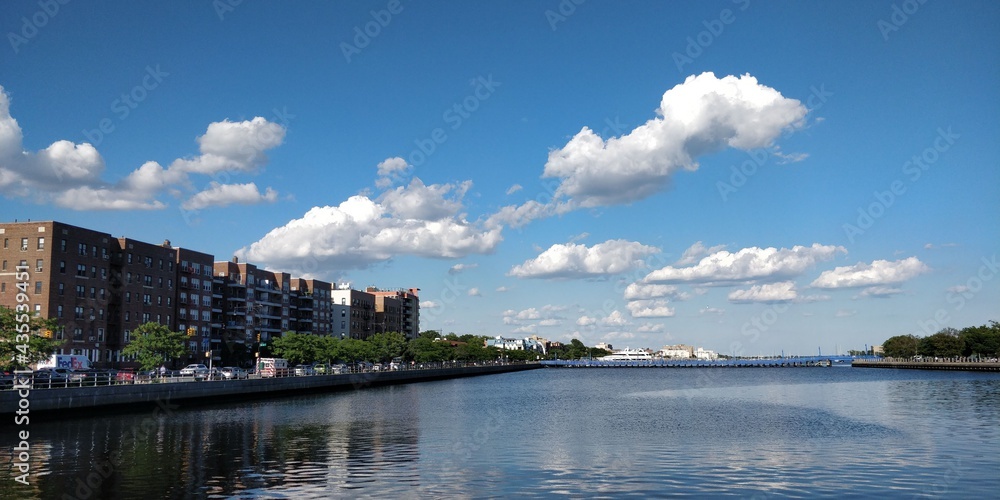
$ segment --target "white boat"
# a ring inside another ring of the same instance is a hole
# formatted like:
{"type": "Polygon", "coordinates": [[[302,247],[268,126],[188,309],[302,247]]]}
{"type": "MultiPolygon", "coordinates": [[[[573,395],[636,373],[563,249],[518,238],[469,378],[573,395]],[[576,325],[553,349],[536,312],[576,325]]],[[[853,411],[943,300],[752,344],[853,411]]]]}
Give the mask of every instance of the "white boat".
{"type": "Polygon", "coordinates": [[[626,349],[615,351],[609,355],[597,358],[602,361],[650,361],[653,359],[651,354],[648,352],[643,350],[624,348],[626,349]]]}

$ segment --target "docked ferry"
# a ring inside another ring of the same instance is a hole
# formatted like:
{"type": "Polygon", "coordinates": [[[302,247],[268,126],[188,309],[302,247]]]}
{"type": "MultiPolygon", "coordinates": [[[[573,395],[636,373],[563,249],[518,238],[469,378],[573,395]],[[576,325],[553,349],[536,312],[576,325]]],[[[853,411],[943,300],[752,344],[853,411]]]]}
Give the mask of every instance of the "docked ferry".
{"type": "Polygon", "coordinates": [[[626,349],[615,351],[609,355],[597,358],[602,361],[650,361],[653,359],[651,354],[648,352],[643,350],[624,348],[626,349]]]}

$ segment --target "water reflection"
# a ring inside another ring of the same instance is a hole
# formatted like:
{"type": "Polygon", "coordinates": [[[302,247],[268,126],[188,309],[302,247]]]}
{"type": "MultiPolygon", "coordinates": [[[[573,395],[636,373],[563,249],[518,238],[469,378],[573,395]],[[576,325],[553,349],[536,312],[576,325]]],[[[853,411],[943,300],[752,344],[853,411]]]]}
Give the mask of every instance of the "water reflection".
{"type": "MultiPolygon", "coordinates": [[[[9,470],[0,470],[0,498],[61,498],[64,492],[75,498],[313,498],[387,496],[407,498],[509,496],[744,496],[836,496],[846,492],[857,496],[991,496],[1000,486],[996,448],[1000,443],[1000,378],[986,375],[843,369],[693,370],[546,370],[215,407],[175,408],[167,404],[150,413],[31,423],[32,491],[16,488],[9,470]]],[[[13,448],[13,432],[0,432],[0,445],[13,448]]]]}

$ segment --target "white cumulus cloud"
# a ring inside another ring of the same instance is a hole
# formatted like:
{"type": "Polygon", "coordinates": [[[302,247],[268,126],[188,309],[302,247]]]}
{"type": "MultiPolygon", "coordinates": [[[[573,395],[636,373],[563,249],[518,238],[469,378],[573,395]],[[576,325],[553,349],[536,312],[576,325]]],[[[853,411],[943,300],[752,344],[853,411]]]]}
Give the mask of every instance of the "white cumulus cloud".
{"type": "Polygon", "coordinates": [[[640,300],[628,302],[627,307],[632,317],[637,318],[656,318],[671,317],[675,315],[675,310],[669,306],[666,300],[655,299],[653,300],[640,300]]]}
{"type": "MultiPolygon", "coordinates": [[[[33,152],[24,150],[22,129],[10,113],[10,98],[0,85],[0,194],[12,197],[24,197],[75,210],[130,210],[163,209],[169,205],[160,198],[165,194],[181,198],[192,189],[192,175],[213,175],[221,172],[256,173],[267,163],[266,151],[281,144],[285,135],[285,127],[260,117],[240,122],[221,121],[209,124],[205,133],[197,139],[201,154],[190,158],[178,158],[165,168],[153,160],[145,163],[116,182],[102,180],[106,165],[96,148],[88,143],[76,144],[66,140],[58,140],[42,150],[33,152]]],[[[228,188],[213,183],[210,187],[183,203],[187,206],[206,207],[224,203],[212,203],[230,198],[240,198],[239,203],[271,202],[277,194],[270,188],[252,200],[246,184],[228,188]]]]}
{"type": "Polygon", "coordinates": [[[222,184],[212,181],[209,188],[194,195],[182,204],[182,208],[189,210],[198,210],[214,206],[225,206],[235,204],[251,205],[266,202],[270,203],[277,200],[277,192],[271,188],[267,188],[265,192],[261,193],[255,183],[237,184],[222,184]]]}
{"type": "Polygon", "coordinates": [[[493,252],[502,239],[500,228],[487,230],[456,216],[432,220],[401,218],[390,212],[385,205],[362,195],[354,195],[337,206],[314,207],[302,216],[270,231],[261,239],[238,251],[236,255],[276,268],[296,273],[310,273],[323,276],[332,276],[336,270],[365,268],[373,264],[386,261],[398,255],[409,255],[432,258],[461,258],[471,254],[485,254],[493,252]]]}
{"type": "Polygon", "coordinates": [[[794,300],[798,297],[794,282],[790,281],[771,283],[759,285],[755,285],[748,289],[744,290],[734,290],[728,294],[728,301],[735,303],[750,303],[754,302],[769,303],[788,302],[794,300]]]}
{"type": "Polygon", "coordinates": [[[679,291],[677,287],[672,285],[642,284],[644,283],[631,283],[626,288],[624,294],[624,299],[629,301],[633,300],[637,300],[661,298],[669,298],[673,300],[686,300],[691,297],[688,293],[679,291]]]}
{"type": "Polygon", "coordinates": [[[876,260],[869,264],[860,262],[852,266],[845,266],[825,271],[811,283],[811,287],[832,289],[843,288],[870,287],[898,284],[930,271],[930,268],[916,257],[911,257],[896,261],[876,260]]]}
{"type": "Polygon", "coordinates": [[[523,278],[538,278],[557,279],[605,277],[630,271],[644,265],[642,258],[660,252],[658,248],[624,240],[609,240],[589,247],[583,244],[570,243],[553,245],[538,256],[512,268],[508,275],[523,278]]]}
{"type": "Polygon", "coordinates": [[[818,262],[830,260],[838,253],[847,253],[844,247],[814,243],[810,246],[795,246],[791,249],[770,247],[766,248],[751,247],[742,249],[734,253],[722,250],[702,258],[697,264],[687,267],[668,266],[651,272],[642,281],[646,283],[655,283],[728,284],[756,280],[772,280],[797,276],[818,262]]]}
{"type": "Polygon", "coordinates": [[[761,84],[751,75],[716,77],[712,72],[691,76],[663,94],[656,117],[620,136],[604,139],[588,127],[583,127],[565,146],[550,151],[542,177],[558,179],[559,183],[552,203],[542,204],[530,201],[519,207],[506,207],[498,212],[496,221],[515,225],[524,224],[534,219],[581,208],[630,203],[664,190],[675,173],[682,170],[695,171],[698,167],[697,158],[729,147],[745,150],[772,146],[782,133],[802,127],[808,110],[800,101],[784,97],[775,89],[761,84]]]}

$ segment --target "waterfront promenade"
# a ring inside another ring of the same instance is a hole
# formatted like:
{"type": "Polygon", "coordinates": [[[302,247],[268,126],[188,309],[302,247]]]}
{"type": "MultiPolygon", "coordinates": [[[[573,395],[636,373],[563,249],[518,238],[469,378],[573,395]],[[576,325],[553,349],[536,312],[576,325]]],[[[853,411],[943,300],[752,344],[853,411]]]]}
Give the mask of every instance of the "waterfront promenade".
{"type": "Polygon", "coordinates": [[[498,364],[450,366],[392,371],[370,371],[355,373],[234,380],[186,381],[180,382],[152,381],[145,383],[75,387],[12,389],[0,391],[0,411],[11,414],[23,398],[29,400],[31,414],[57,412],[60,418],[70,415],[74,412],[100,409],[125,408],[139,410],[182,401],[186,403],[209,403],[278,397],[312,393],[355,390],[371,387],[515,372],[540,368],[538,363],[507,363],[498,364]]]}
{"type": "Polygon", "coordinates": [[[875,359],[854,360],[851,366],[862,368],[920,369],[925,370],[981,371],[992,372],[1000,372],[1000,362],[994,361],[990,362],[976,361],[970,361],[965,359],[955,360],[911,360],[887,358],[875,359]]]}

